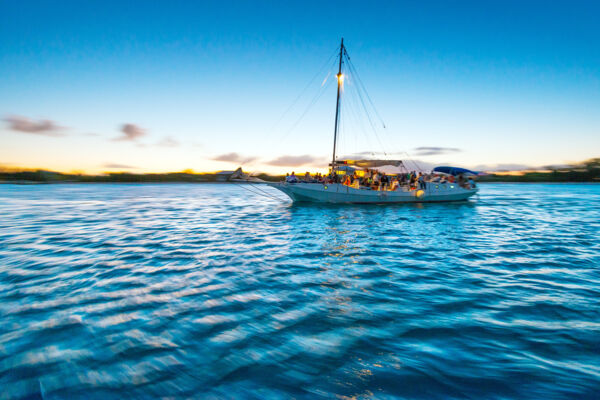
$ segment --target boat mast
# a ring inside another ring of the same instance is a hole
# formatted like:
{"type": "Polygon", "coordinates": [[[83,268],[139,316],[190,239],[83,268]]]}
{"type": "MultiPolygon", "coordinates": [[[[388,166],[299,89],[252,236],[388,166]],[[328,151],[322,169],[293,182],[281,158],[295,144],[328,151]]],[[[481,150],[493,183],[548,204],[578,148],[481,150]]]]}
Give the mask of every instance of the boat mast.
{"type": "Polygon", "coordinates": [[[339,122],[339,116],[340,96],[341,88],[343,81],[342,69],[344,46],[342,37],[341,42],[339,58],[339,68],[337,76],[338,83],[337,86],[336,115],[335,113],[334,141],[333,147],[332,168],[333,173],[335,168],[336,154],[336,147],[337,137],[339,122]]]}

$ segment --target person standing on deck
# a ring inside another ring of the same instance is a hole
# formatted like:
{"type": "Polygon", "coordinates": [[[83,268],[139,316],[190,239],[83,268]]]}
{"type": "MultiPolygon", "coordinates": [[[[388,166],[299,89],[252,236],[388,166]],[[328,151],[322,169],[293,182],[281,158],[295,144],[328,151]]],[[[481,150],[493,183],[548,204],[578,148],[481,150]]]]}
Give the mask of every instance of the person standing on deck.
{"type": "Polygon", "coordinates": [[[425,190],[426,187],[423,174],[421,173],[419,173],[418,181],[419,185],[419,189],[421,189],[425,190]]]}

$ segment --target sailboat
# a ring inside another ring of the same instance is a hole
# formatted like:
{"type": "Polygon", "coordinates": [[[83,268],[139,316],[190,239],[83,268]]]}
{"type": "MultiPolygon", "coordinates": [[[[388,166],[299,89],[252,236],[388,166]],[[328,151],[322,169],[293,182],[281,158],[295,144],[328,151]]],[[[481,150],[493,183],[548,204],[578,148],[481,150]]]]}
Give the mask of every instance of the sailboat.
{"type": "MultiPolygon", "coordinates": [[[[385,185],[375,189],[371,186],[351,185],[339,182],[348,171],[378,170],[384,168],[403,166],[403,160],[361,159],[338,159],[336,155],[337,143],[340,120],[340,107],[342,88],[344,77],[343,73],[345,46],[342,38],[340,47],[337,80],[337,91],[332,158],[330,176],[337,177],[329,182],[307,182],[298,180],[270,183],[268,185],[284,193],[294,202],[347,203],[407,203],[464,201],[477,193],[478,189],[472,184],[460,184],[454,181],[424,182],[418,185],[385,185]]],[[[475,175],[476,173],[465,169],[450,167],[436,167],[432,172],[452,176],[461,176],[475,175]]]]}

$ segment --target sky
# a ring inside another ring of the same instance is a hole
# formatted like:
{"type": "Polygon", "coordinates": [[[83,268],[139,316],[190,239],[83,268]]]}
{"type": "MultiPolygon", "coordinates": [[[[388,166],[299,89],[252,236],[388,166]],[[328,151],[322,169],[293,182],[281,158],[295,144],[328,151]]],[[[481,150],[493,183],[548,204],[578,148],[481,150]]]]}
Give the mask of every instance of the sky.
{"type": "Polygon", "coordinates": [[[323,170],[331,158],[336,94],[334,57],[342,36],[357,75],[348,69],[342,93],[338,155],[410,159],[423,166],[447,164],[484,170],[534,167],[568,164],[600,156],[600,4],[596,1],[324,1],[68,1],[0,1],[0,168],[36,168],[93,174],[114,171],[146,172],[227,170],[243,166],[245,170],[272,172],[323,170]],[[367,91],[358,96],[361,82],[367,91]]]}

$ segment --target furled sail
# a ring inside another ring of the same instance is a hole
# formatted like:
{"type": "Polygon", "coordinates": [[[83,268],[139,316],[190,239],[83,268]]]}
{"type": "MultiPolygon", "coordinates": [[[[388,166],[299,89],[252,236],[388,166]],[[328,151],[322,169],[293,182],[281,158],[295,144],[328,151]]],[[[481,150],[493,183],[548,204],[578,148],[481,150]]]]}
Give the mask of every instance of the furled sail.
{"type": "Polygon", "coordinates": [[[386,166],[390,166],[399,167],[403,165],[403,162],[400,160],[366,160],[340,160],[336,161],[336,165],[348,165],[355,166],[361,168],[374,168],[386,166]]]}

